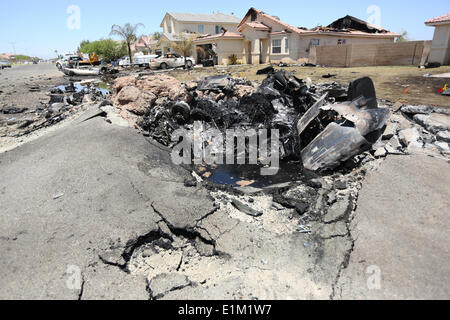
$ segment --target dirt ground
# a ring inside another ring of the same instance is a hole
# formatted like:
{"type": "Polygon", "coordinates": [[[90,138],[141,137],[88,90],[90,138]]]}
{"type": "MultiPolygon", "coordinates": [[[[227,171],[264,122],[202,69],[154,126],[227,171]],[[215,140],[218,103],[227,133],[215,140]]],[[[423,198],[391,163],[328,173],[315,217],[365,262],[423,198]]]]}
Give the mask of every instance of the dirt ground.
{"type": "MultiPolygon", "coordinates": [[[[450,66],[443,66],[439,68],[429,69],[420,69],[414,66],[382,66],[380,67],[338,68],[312,67],[286,67],[285,70],[295,72],[298,78],[305,79],[308,77],[315,83],[330,82],[334,81],[345,84],[364,76],[368,76],[372,78],[375,84],[378,97],[390,101],[395,102],[400,101],[406,104],[439,106],[442,107],[450,107],[450,97],[439,94],[437,90],[443,87],[446,83],[450,84],[450,78],[436,78],[424,77],[425,74],[435,75],[450,72],[450,66]],[[336,76],[326,79],[321,77],[329,74],[336,76]]],[[[267,66],[252,66],[246,65],[244,66],[232,66],[221,68],[203,68],[195,69],[187,73],[183,70],[170,71],[170,74],[182,81],[186,81],[205,76],[221,73],[229,73],[233,76],[238,76],[245,77],[250,80],[260,82],[267,76],[263,75],[256,75],[256,71],[267,66]]]]}

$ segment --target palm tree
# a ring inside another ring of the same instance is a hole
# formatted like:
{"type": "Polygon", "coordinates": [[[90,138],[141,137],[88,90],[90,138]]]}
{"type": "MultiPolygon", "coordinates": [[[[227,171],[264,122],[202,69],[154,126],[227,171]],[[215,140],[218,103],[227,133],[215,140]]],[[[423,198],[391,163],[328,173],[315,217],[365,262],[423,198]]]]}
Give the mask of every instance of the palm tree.
{"type": "Polygon", "coordinates": [[[128,23],[122,27],[118,25],[113,25],[111,29],[110,36],[116,35],[120,37],[126,42],[128,50],[128,52],[130,60],[130,65],[133,66],[133,62],[131,49],[131,45],[136,41],[137,41],[137,29],[140,27],[146,27],[141,23],[139,23],[135,25],[132,25],[128,23]]]}
{"type": "Polygon", "coordinates": [[[175,41],[171,43],[173,48],[175,52],[183,56],[184,58],[185,68],[187,68],[187,58],[191,55],[193,47],[194,47],[194,41],[198,38],[199,34],[195,34],[189,37],[183,36],[185,35],[178,36],[178,41],[175,41]]]}

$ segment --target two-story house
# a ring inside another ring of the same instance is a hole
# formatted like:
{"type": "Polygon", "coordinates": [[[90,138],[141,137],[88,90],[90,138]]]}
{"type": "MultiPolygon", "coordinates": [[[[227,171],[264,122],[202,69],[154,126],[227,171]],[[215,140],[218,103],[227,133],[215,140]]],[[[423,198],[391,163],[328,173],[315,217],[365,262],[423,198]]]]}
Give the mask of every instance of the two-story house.
{"type": "Polygon", "coordinates": [[[184,37],[190,37],[194,35],[202,36],[209,35],[215,35],[221,33],[223,28],[229,30],[236,31],[241,19],[237,17],[233,14],[229,15],[221,13],[205,14],[177,13],[170,12],[165,15],[165,16],[161,24],[163,31],[157,46],[164,55],[169,52],[173,52],[172,43],[178,41],[184,37]]]}
{"type": "Polygon", "coordinates": [[[399,35],[351,16],[347,16],[337,20],[326,27],[318,27],[311,29],[295,27],[283,22],[279,18],[265,13],[252,7],[242,21],[238,24],[237,31],[230,28],[221,33],[200,38],[195,41],[196,45],[205,48],[214,48],[217,64],[227,64],[230,56],[235,55],[240,62],[246,64],[259,64],[273,62],[279,62],[285,59],[295,62],[309,57],[310,46],[327,45],[334,45],[358,43],[393,43],[399,35]]]}

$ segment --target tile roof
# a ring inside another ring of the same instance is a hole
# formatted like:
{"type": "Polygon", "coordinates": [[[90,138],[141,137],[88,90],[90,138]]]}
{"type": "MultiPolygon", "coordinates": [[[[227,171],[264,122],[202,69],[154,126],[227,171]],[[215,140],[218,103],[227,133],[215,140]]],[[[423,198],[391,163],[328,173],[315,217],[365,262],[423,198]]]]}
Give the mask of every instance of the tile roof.
{"type": "MultiPolygon", "coordinates": [[[[274,17],[263,12],[262,11],[255,8],[251,8],[248,12],[246,16],[247,17],[250,13],[252,11],[256,12],[256,13],[269,19],[278,24],[283,26],[284,27],[288,30],[296,33],[301,34],[305,31],[300,29],[299,29],[288,24],[283,22],[275,17],[274,17]]],[[[245,19],[246,18],[244,18],[238,27],[240,28],[243,24],[244,26],[245,19]]]]}
{"type": "Polygon", "coordinates": [[[425,24],[437,24],[446,22],[450,22],[450,13],[443,15],[426,21],[425,24]]]}
{"type": "Polygon", "coordinates": [[[388,30],[383,29],[372,25],[366,22],[356,18],[352,17],[351,18],[372,28],[376,29],[383,33],[375,33],[373,34],[357,30],[350,29],[345,31],[341,30],[333,30],[335,31],[326,30],[326,27],[315,28],[311,30],[307,30],[306,28],[300,28],[294,27],[288,24],[283,22],[277,18],[261,11],[255,8],[251,8],[248,12],[246,16],[239,25],[238,28],[239,29],[244,25],[247,17],[253,11],[260,15],[265,17],[280,25],[284,27],[286,31],[290,31],[296,33],[300,35],[317,34],[332,34],[332,33],[340,35],[350,34],[351,35],[362,35],[372,37],[394,37],[399,35],[388,30]]]}
{"type": "Polygon", "coordinates": [[[200,41],[218,39],[243,39],[244,37],[242,34],[234,32],[228,31],[226,31],[226,32],[214,35],[211,35],[199,38],[195,41],[200,41]]]}
{"type": "Polygon", "coordinates": [[[207,14],[201,14],[181,13],[169,12],[168,14],[172,16],[175,20],[186,22],[193,22],[216,23],[225,23],[238,24],[241,20],[240,18],[233,15],[229,15],[221,13],[207,14]]]}
{"type": "Polygon", "coordinates": [[[310,30],[307,30],[302,34],[307,35],[344,35],[342,36],[349,35],[355,35],[369,37],[374,37],[389,38],[401,36],[399,34],[389,31],[388,31],[381,33],[370,33],[358,30],[352,29],[341,30],[325,27],[317,27],[310,30]]]}
{"type": "Polygon", "coordinates": [[[255,29],[270,31],[271,29],[271,28],[260,22],[254,21],[256,22],[248,22],[241,26],[248,26],[255,29]]]}

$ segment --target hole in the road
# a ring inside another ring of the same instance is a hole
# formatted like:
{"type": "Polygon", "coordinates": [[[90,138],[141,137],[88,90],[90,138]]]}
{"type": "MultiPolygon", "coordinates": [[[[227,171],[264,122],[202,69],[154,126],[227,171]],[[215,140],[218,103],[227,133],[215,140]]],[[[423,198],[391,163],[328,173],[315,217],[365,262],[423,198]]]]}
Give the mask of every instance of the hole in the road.
{"type": "Polygon", "coordinates": [[[301,163],[297,162],[281,162],[277,174],[273,175],[262,175],[261,171],[264,167],[260,165],[251,165],[247,164],[243,165],[229,165],[207,166],[200,166],[196,167],[196,173],[206,180],[218,185],[229,185],[233,187],[246,187],[263,188],[276,185],[293,182],[305,182],[310,178],[308,174],[304,169],[301,163]]]}
{"type": "Polygon", "coordinates": [[[72,83],[68,85],[62,85],[58,86],[51,90],[53,91],[51,92],[63,94],[68,93],[84,93],[86,94],[93,90],[97,93],[99,93],[104,97],[112,93],[107,84],[105,83],[96,83],[92,85],[83,85],[79,83],[72,83]]]}

